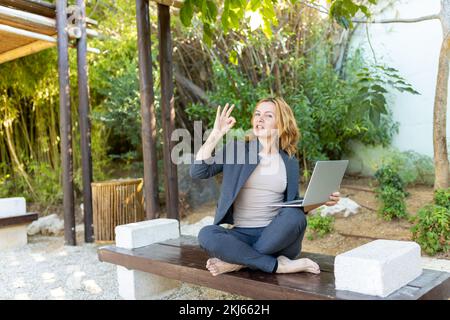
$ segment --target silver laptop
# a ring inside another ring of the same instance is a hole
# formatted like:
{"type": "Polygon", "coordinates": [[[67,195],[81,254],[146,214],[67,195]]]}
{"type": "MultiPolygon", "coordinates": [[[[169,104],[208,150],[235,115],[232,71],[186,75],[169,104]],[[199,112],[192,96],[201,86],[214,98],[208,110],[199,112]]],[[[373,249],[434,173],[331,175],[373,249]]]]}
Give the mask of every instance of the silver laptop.
{"type": "Polygon", "coordinates": [[[286,202],[283,203],[270,205],[272,207],[301,207],[324,203],[330,200],[329,198],[332,193],[336,191],[339,191],[342,180],[349,162],[348,160],[331,160],[329,161],[317,161],[314,168],[312,175],[303,199],[286,202]]]}

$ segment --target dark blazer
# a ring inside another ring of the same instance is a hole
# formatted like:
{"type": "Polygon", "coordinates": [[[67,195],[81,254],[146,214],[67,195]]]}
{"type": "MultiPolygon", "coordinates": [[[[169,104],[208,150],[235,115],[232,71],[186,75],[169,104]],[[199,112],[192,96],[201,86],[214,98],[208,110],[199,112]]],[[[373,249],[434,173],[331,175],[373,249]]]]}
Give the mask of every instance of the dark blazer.
{"type": "MultiPolygon", "coordinates": [[[[209,159],[203,160],[193,160],[190,169],[190,174],[192,178],[207,179],[223,171],[223,178],[220,197],[217,206],[214,224],[233,224],[233,207],[232,205],[240,190],[256,167],[261,158],[258,154],[262,147],[257,139],[248,142],[240,141],[234,141],[228,144],[209,159]]],[[[289,157],[287,153],[280,149],[279,152],[285,164],[287,176],[287,185],[284,196],[284,201],[290,201],[299,199],[299,161],[294,157],[289,157]]]]}

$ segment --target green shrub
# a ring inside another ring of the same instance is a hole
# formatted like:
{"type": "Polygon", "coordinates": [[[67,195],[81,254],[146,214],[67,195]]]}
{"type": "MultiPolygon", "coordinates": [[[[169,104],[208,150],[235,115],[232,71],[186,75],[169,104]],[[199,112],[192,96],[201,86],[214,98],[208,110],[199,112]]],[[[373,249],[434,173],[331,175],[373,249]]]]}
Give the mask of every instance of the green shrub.
{"type": "Polygon", "coordinates": [[[446,188],[448,189],[440,189],[435,191],[434,194],[434,201],[436,205],[441,206],[447,209],[448,210],[450,210],[450,188],[446,188]]]}
{"type": "Polygon", "coordinates": [[[60,167],[55,169],[45,162],[31,161],[26,164],[26,170],[28,174],[29,181],[35,194],[31,193],[29,187],[24,177],[16,172],[14,175],[7,174],[0,178],[0,198],[7,197],[25,197],[27,201],[31,201],[47,205],[54,205],[63,200],[63,194],[60,179],[60,167]]]}
{"type": "Polygon", "coordinates": [[[416,225],[411,228],[413,235],[413,240],[417,241],[423,250],[431,255],[441,252],[446,252],[450,250],[450,210],[446,207],[434,204],[436,205],[427,205],[419,210],[416,220],[417,221],[416,225]]]}
{"type": "Polygon", "coordinates": [[[379,215],[384,219],[388,221],[392,220],[394,218],[402,218],[407,217],[405,199],[408,194],[405,190],[405,184],[403,180],[396,169],[389,165],[386,165],[377,170],[375,174],[378,183],[378,187],[375,190],[377,199],[379,199],[382,203],[378,211],[379,215]]]}
{"type": "Polygon", "coordinates": [[[316,238],[321,238],[327,234],[333,231],[333,226],[335,219],[334,217],[330,216],[326,216],[322,217],[319,212],[316,214],[308,217],[308,229],[309,231],[307,237],[310,241],[316,238]]]}
{"type": "Polygon", "coordinates": [[[28,167],[32,175],[32,183],[35,189],[36,195],[36,202],[48,205],[53,205],[62,202],[63,196],[63,192],[62,187],[60,181],[60,176],[61,170],[59,166],[56,170],[51,168],[49,164],[41,162],[31,162],[28,167]]]}
{"type": "Polygon", "coordinates": [[[382,205],[379,210],[379,214],[386,220],[389,221],[395,218],[402,218],[407,217],[406,207],[405,202],[405,195],[402,191],[390,186],[385,187],[380,189],[380,190],[377,194],[377,198],[382,201],[382,205]]]}
{"type": "MultiPolygon", "coordinates": [[[[367,144],[388,146],[398,127],[388,110],[386,101],[380,97],[386,93],[381,84],[376,85],[368,81],[367,72],[357,76],[359,70],[357,58],[347,62],[348,66],[354,69],[347,72],[347,78],[341,78],[336,72],[330,62],[317,56],[326,55],[329,49],[325,46],[316,50],[321,52],[306,58],[302,57],[298,58],[290,57],[279,62],[281,66],[285,65],[293,70],[283,81],[281,94],[293,110],[301,135],[298,145],[298,156],[312,164],[317,160],[337,159],[350,152],[348,141],[355,140],[367,144]],[[383,110],[375,109],[375,104],[383,104],[383,110]],[[372,102],[369,108],[367,98],[372,102]],[[372,98],[379,102],[374,103],[372,98]]],[[[212,127],[215,115],[215,106],[219,105],[223,106],[227,103],[235,104],[233,114],[237,122],[235,127],[246,130],[251,127],[250,121],[255,103],[263,97],[275,94],[270,88],[273,80],[270,76],[253,84],[245,73],[241,72],[234,66],[227,66],[226,70],[222,64],[213,62],[213,90],[208,91],[211,107],[198,103],[188,105],[186,111],[191,121],[202,120],[205,126],[212,127]],[[234,82],[238,90],[233,86],[234,82]]],[[[306,166],[304,172],[309,172],[306,166]]]]}
{"type": "Polygon", "coordinates": [[[410,185],[421,184],[431,186],[434,184],[434,165],[433,160],[430,156],[423,155],[411,150],[401,152],[397,150],[392,150],[388,156],[384,157],[382,161],[383,165],[388,165],[394,168],[398,173],[406,185],[410,185]]]}

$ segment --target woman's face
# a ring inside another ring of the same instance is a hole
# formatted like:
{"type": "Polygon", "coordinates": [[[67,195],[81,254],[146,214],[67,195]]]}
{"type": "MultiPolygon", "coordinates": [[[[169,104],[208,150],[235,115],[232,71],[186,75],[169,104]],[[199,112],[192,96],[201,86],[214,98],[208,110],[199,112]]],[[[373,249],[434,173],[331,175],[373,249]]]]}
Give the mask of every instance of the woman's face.
{"type": "Polygon", "coordinates": [[[277,129],[276,108],[275,104],[271,102],[263,102],[257,106],[254,112],[253,121],[252,126],[253,124],[253,132],[256,137],[264,138],[269,137],[273,135],[272,131],[277,129]]]}

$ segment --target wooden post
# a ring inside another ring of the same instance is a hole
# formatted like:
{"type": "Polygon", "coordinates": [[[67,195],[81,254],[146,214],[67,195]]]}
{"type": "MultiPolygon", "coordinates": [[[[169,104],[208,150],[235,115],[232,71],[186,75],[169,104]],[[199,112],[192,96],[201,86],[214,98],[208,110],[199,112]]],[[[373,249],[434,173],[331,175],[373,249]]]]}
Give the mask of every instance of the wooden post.
{"type": "Polygon", "coordinates": [[[144,191],[146,219],[155,219],[160,210],[158,192],[158,178],[156,148],[156,119],[155,114],[152,69],[150,28],[149,7],[149,0],[136,0],[136,18],[138,39],[139,74],[142,126],[141,130],[143,152],[144,170],[144,191]]]}
{"type": "Polygon", "coordinates": [[[177,169],[176,165],[171,160],[171,153],[174,143],[170,138],[175,125],[175,116],[173,92],[172,55],[172,49],[170,25],[170,11],[168,6],[158,3],[159,50],[160,77],[161,85],[161,110],[163,131],[163,149],[165,177],[165,186],[166,204],[167,218],[179,219],[178,208],[178,192],[177,169]]]}
{"type": "Polygon", "coordinates": [[[68,52],[68,35],[66,30],[67,22],[67,13],[66,8],[67,4],[67,0],[58,0],[56,3],[57,37],[58,61],[59,86],[60,106],[60,124],[61,146],[62,173],[63,187],[64,225],[65,245],[76,245],[74,205],[73,174],[73,160],[71,115],[70,102],[69,67],[68,52]]]}
{"type": "Polygon", "coordinates": [[[80,9],[81,17],[80,30],[81,28],[81,36],[77,42],[77,63],[79,107],[78,105],[79,115],[81,148],[81,152],[83,193],[84,227],[85,242],[89,243],[94,242],[93,223],[92,198],[91,184],[92,182],[92,168],[91,145],[91,129],[89,115],[89,96],[87,62],[87,51],[86,14],[86,10],[84,0],[77,0],[77,5],[80,9]]]}

